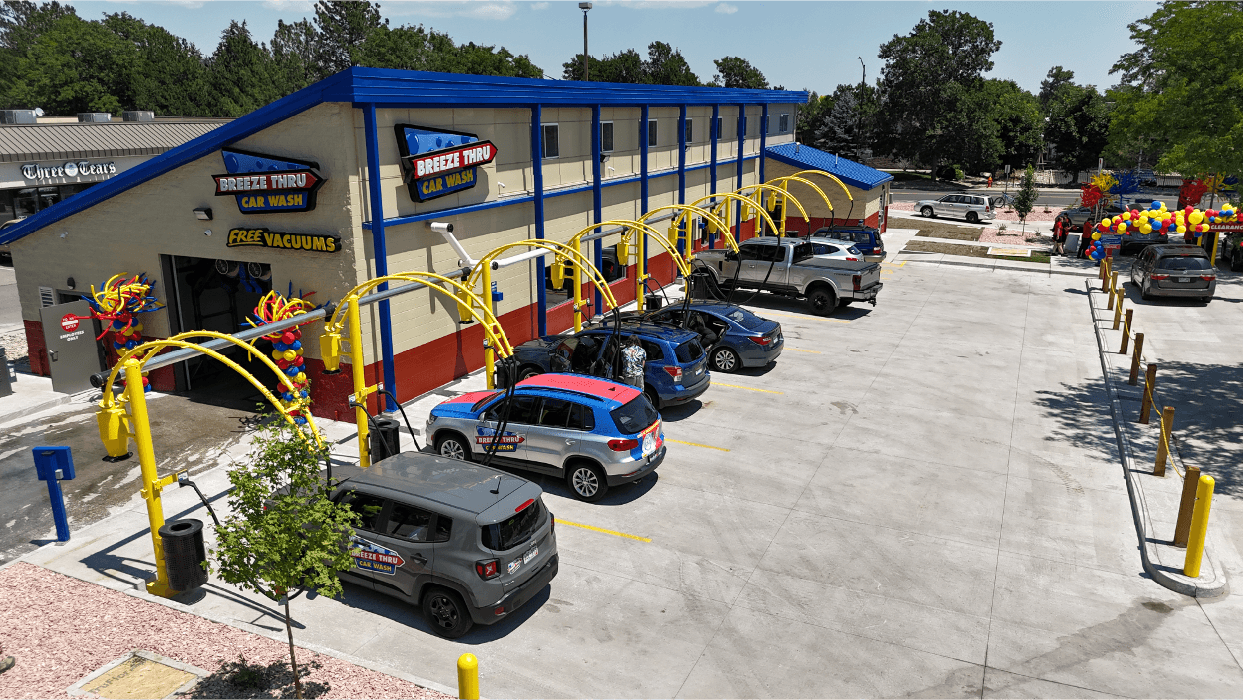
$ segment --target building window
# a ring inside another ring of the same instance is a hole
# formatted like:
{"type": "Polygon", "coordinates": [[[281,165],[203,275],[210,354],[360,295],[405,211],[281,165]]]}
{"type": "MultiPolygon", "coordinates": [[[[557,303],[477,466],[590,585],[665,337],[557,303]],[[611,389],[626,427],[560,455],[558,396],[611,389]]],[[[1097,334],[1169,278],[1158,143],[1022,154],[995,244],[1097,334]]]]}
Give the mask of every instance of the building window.
{"type": "Polygon", "coordinates": [[[766,135],[772,134],[772,122],[770,117],[765,116],[761,118],[763,125],[763,130],[766,135]]]}
{"type": "Polygon", "coordinates": [[[715,132],[713,138],[718,140],[722,137],[723,120],[722,116],[715,119],[715,132]]]}
{"type": "Polygon", "coordinates": [[[558,124],[542,124],[543,136],[543,158],[547,159],[559,157],[559,139],[558,141],[559,128],[558,124]]]}
{"type": "Polygon", "coordinates": [[[693,121],[690,117],[685,120],[685,143],[693,143],[693,121]]]}
{"type": "Polygon", "coordinates": [[[606,247],[602,250],[602,262],[601,273],[607,282],[612,282],[626,276],[626,266],[618,259],[617,252],[617,245],[606,247]]]}
{"type": "Polygon", "coordinates": [[[612,152],[614,149],[614,124],[611,120],[607,122],[601,122],[600,126],[601,130],[600,139],[602,152],[612,152]]]}
{"type": "Polygon", "coordinates": [[[656,119],[649,119],[648,124],[648,146],[653,147],[658,145],[658,131],[657,129],[658,123],[656,119]]]}
{"type": "Polygon", "coordinates": [[[790,114],[781,114],[779,118],[779,133],[788,133],[790,129],[790,114]]]}

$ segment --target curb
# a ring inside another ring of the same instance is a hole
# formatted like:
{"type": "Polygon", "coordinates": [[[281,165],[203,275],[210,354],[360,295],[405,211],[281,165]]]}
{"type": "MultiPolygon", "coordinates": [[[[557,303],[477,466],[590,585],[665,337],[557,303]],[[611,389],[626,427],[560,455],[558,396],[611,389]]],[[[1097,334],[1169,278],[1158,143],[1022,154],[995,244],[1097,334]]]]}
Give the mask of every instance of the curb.
{"type": "MultiPolygon", "coordinates": [[[[1096,274],[1090,271],[1078,272],[1061,270],[1003,266],[998,266],[994,263],[969,263],[957,261],[944,261],[922,260],[918,258],[907,257],[902,259],[903,262],[915,262],[927,264],[945,265],[991,269],[1003,271],[1081,277],[1090,277],[1096,274]]],[[[903,251],[899,252],[909,254],[916,251],[903,251]]]]}
{"type": "MultiPolygon", "coordinates": [[[[1117,390],[1107,360],[1102,327],[1093,299],[1093,279],[1087,279],[1085,284],[1103,375],[1110,401],[1110,408],[1137,536],[1143,569],[1157,583],[1178,593],[1199,599],[1216,598],[1228,594],[1229,588],[1224,572],[1206,545],[1203,556],[1208,565],[1199,578],[1193,579],[1154,564],[1159,557],[1156,543],[1147,534],[1153,531],[1151,513],[1143,486],[1134,476],[1135,469],[1131,453],[1131,445],[1124,426],[1124,415],[1117,390]]],[[[1175,449],[1170,455],[1171,460],[1180,460],[1175,449]]]]}
{"type": "Polygon", "coordinates": [[[26,406],[19,410],[7,413],[0,414],[0,424],[6,423],[10,421],[70,403],[73,399],[75,395],[64,395],[61,397],[30,406],[26,406]]]}

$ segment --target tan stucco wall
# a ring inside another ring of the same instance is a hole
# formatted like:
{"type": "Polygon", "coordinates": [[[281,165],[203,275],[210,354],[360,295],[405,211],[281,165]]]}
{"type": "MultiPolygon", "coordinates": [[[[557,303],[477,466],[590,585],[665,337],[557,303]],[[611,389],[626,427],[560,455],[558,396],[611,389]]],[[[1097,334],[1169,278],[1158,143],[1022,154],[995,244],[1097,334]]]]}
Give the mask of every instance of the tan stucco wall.
{"type": "MultiPolygon", "coordinates": [[[[832,204],[832,213],[819,194],[805,184],[791,181],[789,190],[807,212],[808,216],[826,218],[833,216],[839,219],[846,218],[849,212],[849,219],[865,219],[879,212],[883,207],[883,201],[888,190],[888,185],[882,185],[870,190],[863,190],[850,185],[845,185],[854,199],[853,210],[850,200],[843,191],[842,187],[823,176],[812,176],[806,178],[820,188],[832,204]]],[[[790,175],[804,169],[788,165],[769,158],[766,162],[766,176],[768,180],[790,175]]],[[[788,216],[800,215],[792,204],[788,216]]]]}

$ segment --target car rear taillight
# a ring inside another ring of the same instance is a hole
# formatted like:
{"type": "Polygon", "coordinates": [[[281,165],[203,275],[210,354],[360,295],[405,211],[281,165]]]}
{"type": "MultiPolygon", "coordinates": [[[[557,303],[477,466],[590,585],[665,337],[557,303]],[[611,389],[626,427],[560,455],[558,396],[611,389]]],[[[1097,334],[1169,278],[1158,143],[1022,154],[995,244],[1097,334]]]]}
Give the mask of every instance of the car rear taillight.
{"type": "Polygon", "coordinates": [[[984,212],[987,213],[991,211],[989,205],[986,204],[984,208],[984,212]]]}
{"type": "Polygon", "coordinates": [[[769,338],[765,337],[749,337],[749,341],[750,340],[758,345],[763,346],[767,346],[772,342],[769,338]]]}
{"type": "Polygon", "coordinates": [[[681,383],[683,376],[683,372],[681,367],[676,365],[667,365],[663,368],[669,375],[675,383],[681,383]]]}
{"type": "Polygon", "coordinates": [[[499,576],[499,560],[494,559],[492,560],[481,561],[476,563],[476,570],[481,579],[488,580],[495,578],[499,576]]]}
{"type": "Polygon", "coordinates": [[[608,446],[612,451],[621,452],[633,450],[639,446],[639,441],[636,439],[613,439],[608,441],[608,446]]]}
{"type": "Polygon", "coordinates": [[[516,513],[520,512],[533,503],[534,503],[534,499],[528,499],[514,509],[515,514],[516,513]]]}
{"type": "Polygon", "coordinates": [[[853,275],[852,277],[853,289],[858,292],[861,288],[861,275],[853,275]]]}
{"type": "Polygon", "coordinates": [[[845,259],[848,261],[859,261],[859,259],[855,257],[846,257],[845,259]]]}
{"type": "Polygon", "coordinates": [[[1155,274],[1150,277],[1154,281],[1163,281],[1169,279],[1169,275],[1159,275],[1155,274]]]}
{"type": "Polygon", "coordinates": [[[1200,278],[1205,281],[1213,281],[1217,278],[1214,274],[1210,274],[1208,275],[1200,275],[1200,278]]]}

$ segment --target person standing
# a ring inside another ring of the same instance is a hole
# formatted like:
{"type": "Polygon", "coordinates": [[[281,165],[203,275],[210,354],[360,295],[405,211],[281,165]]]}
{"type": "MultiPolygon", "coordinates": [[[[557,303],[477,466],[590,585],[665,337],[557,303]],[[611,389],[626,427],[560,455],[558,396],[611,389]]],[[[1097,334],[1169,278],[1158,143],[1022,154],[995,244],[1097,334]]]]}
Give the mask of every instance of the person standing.
{"type": "Polygon", "coordinates": [[[623,381],[642,390],[644,386],[644,367],[646,360],[646,352],[641,346],[636,335],[631,334],[627,340],[626,344],[622,351],[623,358],[623,381]]]}

